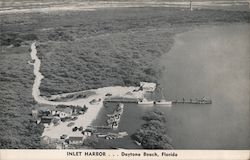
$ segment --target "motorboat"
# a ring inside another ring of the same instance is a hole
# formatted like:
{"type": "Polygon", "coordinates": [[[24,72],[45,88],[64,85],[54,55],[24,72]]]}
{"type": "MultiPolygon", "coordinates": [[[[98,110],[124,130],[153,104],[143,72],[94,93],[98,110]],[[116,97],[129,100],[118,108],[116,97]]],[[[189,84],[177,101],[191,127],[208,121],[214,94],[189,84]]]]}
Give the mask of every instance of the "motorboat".
{"type": "Polygon", "coordinates": [[[161,93],[162,99],[158,101],[155,101],[154,104],[159,105],[171,106],[172,105],[172,101],[169,101],[165,100],[165,97],[162,91],[164,89],[161,89],[161,93]]]}
{"type": "Polygon", "coordinates": [[[154,103],[154,101],[149,101],[145,99],[141,99],[143,100],[139,100],[138,103],[140,105],[153,105],[154,103]]]}
{"type": "Polygon", "coordinates": [[[124,105],[123,103],[120,103],[118,104],[119,108],[123,109],[124,105]]]}
{"type": "Polygon", "coordinates": [[[172,105],[172,101],[161,100],[159,101],[155,101],[155,104],[158,105],[172,105]]]}

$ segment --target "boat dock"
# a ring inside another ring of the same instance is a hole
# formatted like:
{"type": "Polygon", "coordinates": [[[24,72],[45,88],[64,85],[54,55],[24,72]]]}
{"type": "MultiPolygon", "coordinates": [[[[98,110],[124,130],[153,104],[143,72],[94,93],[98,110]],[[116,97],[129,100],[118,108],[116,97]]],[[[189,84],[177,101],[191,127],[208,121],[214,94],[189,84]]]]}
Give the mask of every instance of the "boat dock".
{"type": "Polygon", "coordinates": [[[124,104],[120,103],[115,111],[111,114],[107,114],[108,119],[107,122],[108,126],[109,126],[113,129],[115,130],[119,128],[118,127],[122,113],[123,113],[124,104]]]}
{"type": "Polygon", "coordinates": [[[184,99],[177,101],[179,100],[176,100],[172,101],[172,104],[212,104],[212,100],[210,99],[201,98],[203,99],[197,99],[197,98],[193,100],[193,99],[186,100],[183,98],[184,99]]]}
{"type": "MultiPolygon", "coordinates": [[[[183,98],[182,100],[173,100],[168,102],[171,102],[173,104],[212,104],[212,100],[211,99],[203,98],[199,98],[191,99],[187,100],[183,98]]],[[[140,103],[138,99],[134,98],[127,98],[117,97],[113,97],[111,98],[106,98],[104,99],[104,103],[140,103]]],[[[157,101],[154,101],[154,103],[157,103],[157,101]]]]}

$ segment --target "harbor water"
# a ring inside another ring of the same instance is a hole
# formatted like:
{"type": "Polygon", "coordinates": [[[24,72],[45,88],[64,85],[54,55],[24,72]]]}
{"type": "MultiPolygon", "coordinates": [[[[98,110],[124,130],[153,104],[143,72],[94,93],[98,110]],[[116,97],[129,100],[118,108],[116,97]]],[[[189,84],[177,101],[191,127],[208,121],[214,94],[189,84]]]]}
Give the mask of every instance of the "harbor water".
{"type": "MultiPolygon", "coordinates": [[[[119,127],[118,131],[126,131],[130,134],[134,133],[142,124],[141,116],[147,111],[156,108],[166,113],[167,119],[167,129],[168,135],[172,138],[172,142],[175,149],[250,149],[250,101],[249,97],[250,93],[249,73],[250,65],[250,24],[230,24],[232,25],[208,26],[203,26],[193,30],[176,35],[174,47],[167,53],[161,57],[160,65],[166,68],[162,75],[161,86],[167,99],[170,100],[196,98],[208,97],[213,100],[213,104],[175,104],[170,107],[159,106],[149,107],[138,106],[137,104],[126,104],[124,110],[119,127]]],[[[108,145],[123,148],[138,148],[129,137],[122,139],[108,142],[108,145]]],[[[105,107],[103,107],[100,114],[104,115],[105,107]]],[[[95,123],[100,123],[101,119],[95,121],[95,123]]]]}
{"type": "Polygon", "coordinates": [[[164,109],[168,117],[168,124],[169,136],[173,138],[173,143],[176,149],[250,149],[250,108],[249,91],[250,81],[249,77],[250,61],[250,24],[231,24],[233,25],[213,26],[202,27],[176,36],[174,46],[169,53],[165,54],[161,59],[161,63],[166,69],[163,74],[162,83],[164,87],[165,95],[170,99],[174,99],[177,97],[192,98],[205,96],[210,97],[213,101],[212,105],[191,105],[186,104],[173,106],[171,109],[164,109]]]}

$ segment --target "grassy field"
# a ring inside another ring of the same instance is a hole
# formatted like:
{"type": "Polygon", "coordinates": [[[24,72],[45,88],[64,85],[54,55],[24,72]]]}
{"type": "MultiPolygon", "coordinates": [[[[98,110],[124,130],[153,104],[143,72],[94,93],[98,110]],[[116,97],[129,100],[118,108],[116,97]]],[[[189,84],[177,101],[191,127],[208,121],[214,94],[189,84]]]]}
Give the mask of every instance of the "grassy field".
{"type": "Polygon", "coordinates": [[[41,71],[45,77],[41,85],[41,91],[43,95],[47,95],[70,92],[112,85],[137,85],[141,81],[157,81],[163,68],[157,65],[160,56],[168,52],[173,44],[173,36],[177,33],[190,29],[194,26],[200,25],[242,22],[250,23],[250,12],[239,12],[204,10],[196,10],[192,12],[185,10],[174,8],[126,8],[114,9],[102,9],[95,11],[88,11],[84,12],[80,11],[44,13],[33,13],[5,14],[0,14],[1,24],[1,30],[0,43],[1,47],[0,58],[0,104],[1,102],[0,115],[1,122],[0,129],[0,148],[43,148],[40,145],[40,136],[42,132],[42,127],[36,125],[30,116],[31,108],[35,103],[32,97],[31,92],[34,77],[33,74],[33,67],[26,63],[30,60],[29,49],[31,42],[35,40],[39,41],[38,54],[42,62],[41,71]]]}

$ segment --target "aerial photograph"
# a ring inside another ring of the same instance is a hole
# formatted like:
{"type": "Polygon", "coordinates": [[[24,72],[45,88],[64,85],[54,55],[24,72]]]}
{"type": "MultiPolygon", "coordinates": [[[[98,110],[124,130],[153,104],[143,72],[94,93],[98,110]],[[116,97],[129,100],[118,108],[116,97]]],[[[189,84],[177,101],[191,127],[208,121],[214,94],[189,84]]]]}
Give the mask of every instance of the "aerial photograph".
{"type": "Polygon", "coordinates": [[[245,0],[0,0],[0,149],[128,149],[193,150],[250,150],[250,0],[245,0]]]}

